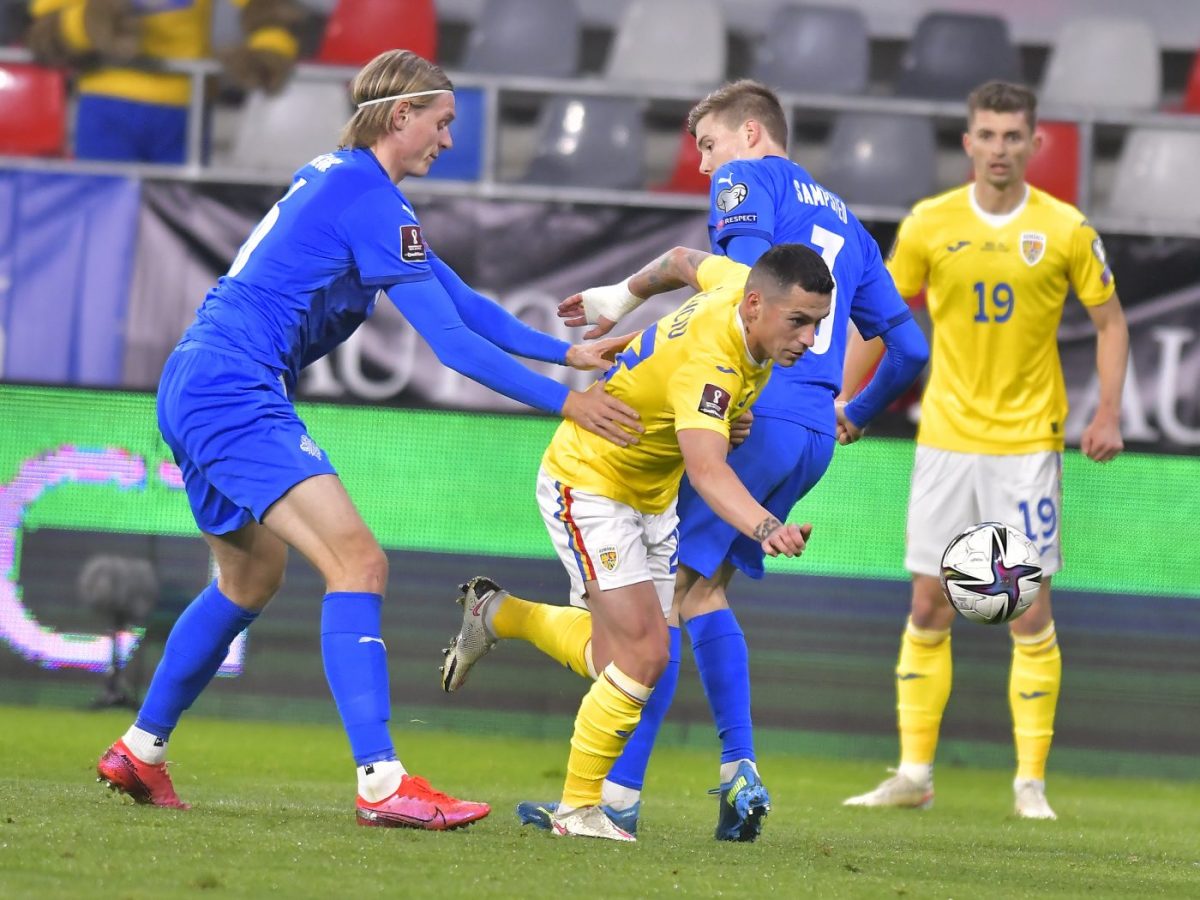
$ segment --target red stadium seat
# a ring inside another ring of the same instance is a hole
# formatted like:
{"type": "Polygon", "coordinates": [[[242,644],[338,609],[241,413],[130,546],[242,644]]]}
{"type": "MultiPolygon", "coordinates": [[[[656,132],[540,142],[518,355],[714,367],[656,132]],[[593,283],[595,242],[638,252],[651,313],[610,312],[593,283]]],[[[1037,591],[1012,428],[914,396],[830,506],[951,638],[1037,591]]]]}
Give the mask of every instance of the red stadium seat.
{"type": "Polygon", "coordinates": [[[1198,51],[1194,58],[1181,108],[1182,112],[1200,114],[1200,51],[1198,51]]]}
{"type": "Polygon", "coordinates": [[[1079,178],[1079,133],[1076,124],[1068,122],[1044,121],[1039,123],[1037,131],[1042,135],[1042,148],[1031,158],[1026,174],[1027,181],[1034,186],[1046,191],[1062,201],[1073,204],[1077,203],[1079,178]]]}
{"type": "MultiPolygon", "coordinates": [[[[1034,186],[1065,202],[1073,204],[1077,203],[1079,178],[1079,133],[1076,124],[1068,122],[1044,121],[1038,124],[1037,130],[1042,136],[1042,148],[1030,160],[1026,173],[1026,180],[1034,186]]],[[[973,170],[969,170],[967,178],[973,180],[973,170]]]]}
{"type": "Polygon", "coordinates": [[[323,40],[316,58],[317,63],[361,66],[383,51],[394,49],[408,49],[431,61],[436,63],[437,39],[436,9],[433,0],[339,0],[326,24],[323,40]]]}
{"type": "Polygon", "coordinates": [[[66,141],[66,86],[64,73],[60,70],[27,64],[2,64],[0,68],[0,153],[30,156],[62,156],[66,141]]]}
{"type": "Polygon", "coordinates": [[[691,193],[708,194],[710,187],[710,179],[699,172],[700,154],[696,146],[695,139],[685,128],[682,133],[674,167],[667,180],[654,186],[652,190],[660,192],[691,193]]]}

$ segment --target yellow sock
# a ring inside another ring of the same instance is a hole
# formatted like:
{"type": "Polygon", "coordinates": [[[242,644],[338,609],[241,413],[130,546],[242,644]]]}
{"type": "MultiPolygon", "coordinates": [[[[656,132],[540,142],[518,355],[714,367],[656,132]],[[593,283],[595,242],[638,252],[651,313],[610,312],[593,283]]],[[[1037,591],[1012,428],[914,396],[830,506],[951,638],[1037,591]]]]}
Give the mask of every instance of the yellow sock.
{"type": "Polygon", "coordinates": [[[597,677],[591,658],[591,639],[592,629],[590,612],[576,607],[554,605],[527,601],[510,595],[504,598],[491,620],[491,629],[496,638],[518,638],[528,642],[576,674],[593,679],[597,677]]]}
{"type": "Polygon", "coordinates": [[[932,765],[935,756],[942,716],[950,694],[952,678],[952,666],[950,632],[918,629],[910,619],[906,626],[896,669],[898,722],[902,764],[932,765]]]}
{"type": "Polygon", "coordinates": [[[1009,691],[1009,700],[1012,713],[1018,765],[1017,778],[1043,780],[1053,734],[1056,706],[1061,687],[1062,663],[1054,622],[1041,632],[1030,636],[1013,636],[1013,652],[1009,691]]]}
{"type": "Polygon", "coordinates": [[[610,663],[600,674],[582,701],[575,723],[562,802],[571,808],[600,804],[602,785],[640,719],[642,709],[654,688],[642,685],[621,672],[614,663],[610,663]]]}

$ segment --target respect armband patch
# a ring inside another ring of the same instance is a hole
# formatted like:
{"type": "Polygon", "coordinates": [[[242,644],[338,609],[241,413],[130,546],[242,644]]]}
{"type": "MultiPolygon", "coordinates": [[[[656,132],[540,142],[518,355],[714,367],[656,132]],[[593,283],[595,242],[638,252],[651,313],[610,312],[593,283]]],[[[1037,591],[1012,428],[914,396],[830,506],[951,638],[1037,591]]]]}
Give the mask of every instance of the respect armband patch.
{"type": "Polygon", "coordinates": [[[416,225],[400,225],[401,259],[406,262],[425,262],[427,258],[426,250],[420,227],[416,225]]]}
{"type": "Polygon", "coordinates": [[[727,390],[707,382],[704,386],[698,409],[700,413],[719,419],[725,420],[732,395],[727,390]]]}

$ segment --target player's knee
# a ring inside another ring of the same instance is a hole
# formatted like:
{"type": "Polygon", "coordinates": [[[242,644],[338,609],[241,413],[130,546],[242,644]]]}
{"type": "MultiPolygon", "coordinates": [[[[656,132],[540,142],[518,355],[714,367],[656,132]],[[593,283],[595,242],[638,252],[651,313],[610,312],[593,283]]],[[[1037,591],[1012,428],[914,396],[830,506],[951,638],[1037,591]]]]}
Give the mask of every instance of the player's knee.
{"type": "Polygon", "coordinates": [[[922,576],[914,579],[911,612],[911,620],[917,628],[932,630],[945,630],[953,624],[954,612],[944,594],[938,578],[922,576]]]}
{"type": "Polygon", "coordinates": [[[668,652],[666,646],[659,646],[661,642],[657,642],[652,646],[648,648],[643,658],[644,662],[643,676],[646,680],[645,683],[652,685],[658,681],[667,667],[668,661],[668,652]]]}
{"type": "Polygon", "coordinates": [[[389,560],[382,549],[376,543],[372,548],[365,550],[361,555],[354,568],[356,576],[364,582],[363,589],[373,593],[385,594],[389,574],[389,560]]]}

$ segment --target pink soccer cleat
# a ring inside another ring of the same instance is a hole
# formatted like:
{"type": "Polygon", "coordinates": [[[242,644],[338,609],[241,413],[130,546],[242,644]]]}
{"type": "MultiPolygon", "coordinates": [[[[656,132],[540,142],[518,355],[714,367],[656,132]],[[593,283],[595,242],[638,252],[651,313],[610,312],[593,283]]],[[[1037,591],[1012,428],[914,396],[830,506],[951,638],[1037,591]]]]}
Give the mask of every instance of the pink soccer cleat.
{"type": "Polygon", "coordinates": [[[184,802],[177,796],[165,763],[154,765],[142,761],[133,754],[122,740],[117,740],[101,757],[97,766],[97,780],[104,783],[112,790],[126,794],[139,803],[177,809],[190,809],[190,804],[184,802]]]}
{"type": "Polygon", "coordinates": [[[359,825],[371,827],[404,827],[438,831],[455,829],[466,826],[489,815],[490,807],[485,803],[459,800],[432,788],[425,779],[406,774],[402,777],[400,785],[395,793],[379,802],[371,803],[359,797],[357,801],[357,820],[359,825]]]}

